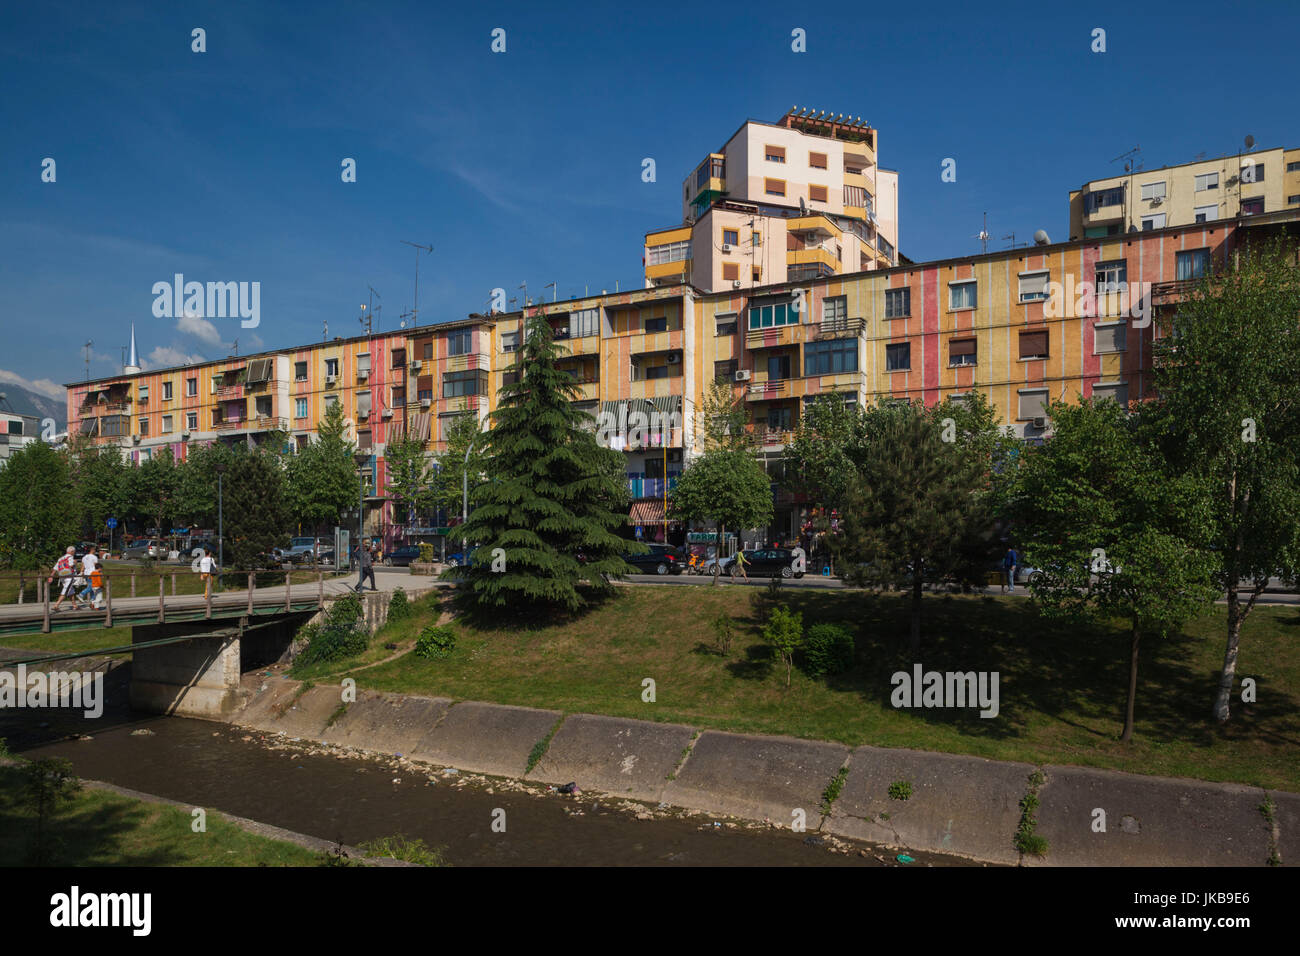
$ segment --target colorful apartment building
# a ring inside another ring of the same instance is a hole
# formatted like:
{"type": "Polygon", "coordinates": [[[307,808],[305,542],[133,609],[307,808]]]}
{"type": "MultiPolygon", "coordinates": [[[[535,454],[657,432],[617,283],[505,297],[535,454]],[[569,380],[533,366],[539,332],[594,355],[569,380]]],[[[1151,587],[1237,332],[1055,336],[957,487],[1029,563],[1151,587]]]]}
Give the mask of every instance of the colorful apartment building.
{"type": "Polygon", "coordinates": [[[709,154],[683,182],[681,225],[646,233],[644,253],[645,286],[689,284],[706,293],[733,290],[888,267],[898,263],[898,173],[879,168],[877,161],[878,132],[860,119],[795,108],[775,124],[746,121],[717,152],[709,154]]]}
{"type": "Polygon", "coordinates": [[[1140,231],[1265,214],[1287,209],[1300,210],[1300,149],[1273,148],[1148,170],[1133,170],[1122,175],[1094,180],[1069,193],[1071,239],[1099,238],[1140,231]]]}

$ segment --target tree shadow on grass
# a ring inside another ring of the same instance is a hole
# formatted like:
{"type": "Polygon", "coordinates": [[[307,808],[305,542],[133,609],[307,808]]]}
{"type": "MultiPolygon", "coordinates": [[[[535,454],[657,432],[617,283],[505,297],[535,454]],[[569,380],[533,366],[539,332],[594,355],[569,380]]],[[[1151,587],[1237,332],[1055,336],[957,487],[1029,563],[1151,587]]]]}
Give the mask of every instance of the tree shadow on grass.
{"type": "Polygon", "coordinates": [[[744,650],[742,659],[729,661],[726,666],[727,670],[733,675],[741,679],[762,681],[768,678],[772,672],[774,664],[774,654],[772,649],[768,644],[749,644],[744,650]]]}

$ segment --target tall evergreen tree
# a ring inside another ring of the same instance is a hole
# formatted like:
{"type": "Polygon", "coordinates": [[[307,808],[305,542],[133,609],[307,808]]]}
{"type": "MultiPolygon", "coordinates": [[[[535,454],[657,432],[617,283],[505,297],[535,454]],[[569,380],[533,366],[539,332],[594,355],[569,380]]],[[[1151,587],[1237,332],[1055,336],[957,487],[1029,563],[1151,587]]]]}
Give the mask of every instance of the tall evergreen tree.
{"type": "Polygon", "coordinates": [[[237,569],[251,569],[260,565],[260,555],[288,544],[289,513],[284,491],[285,486],[284,471],[277,455],[269,449],[251,449],[241,445],[235,449],[223,482],[225,535],[224,554],[228,564],[237,569]]]}
{"type": "Polygon", "coordinates": [[[477,549],[471,561],[444,574],[463,583],[463,597],[478,609],[505,608],[527,616],[557,610],[576,611],[588,603],[578,585],[584,581],[595,591],[610,590],[606,575],[627,573],[628,567],[621,557],[629,545],[613,532],[626,518],[627,494],[621,454],[599,446],[588,416],[570,404],[578,392],[569,375],[555,366],[560,350],[542,313],[529,318],[519,361],[523,373],[519,381],[501,388],[492,428],[487,434],[486,480],[472,491],[473,512],[461,532],[477,549]]]}

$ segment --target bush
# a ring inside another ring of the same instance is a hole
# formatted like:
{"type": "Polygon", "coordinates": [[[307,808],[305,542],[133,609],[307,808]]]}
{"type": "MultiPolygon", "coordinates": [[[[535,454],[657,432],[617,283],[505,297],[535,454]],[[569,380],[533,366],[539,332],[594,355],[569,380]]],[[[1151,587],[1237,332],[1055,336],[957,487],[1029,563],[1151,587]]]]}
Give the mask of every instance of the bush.
{"type": "Polygon", "coordinates": [[[433,545],[427,542],[421,542],[418,545],[420,555],[419,560],[423,563],[433,563],[435,557],[433,545]]]}
{"type": "Polygon", "coordinates": [[[411,607],[404,589],[397,587],[392,594],[388,610],[388,621],[393,622],[401,621],[409,617],[411,613],[411,607]]]}
{"type": "Polygon", "coordinates": [[[422,631],[417,640],[414,650],[416,655],[426,659],[435,659],[448,657],[454,651],[456,640],[455,631],[448,625],[429,625],[422,631]]]}
{"type": "Polygon", "coordinates": [[[813,626],[805,636],[803,650],[803,669],[811,678],[842,672],[852,667],[855,659],[855,648],[853,635],[843,627],[834,624],[822,623],[813,626]]]}
{"type": "Polygon", "coordinates": [[[355,622],[348,624],[328,622],[319,626],[311,636],[307,646],[298,657],[295,663],[310,664],[321,662],[330,662],[358,655],[367,649],[369,641],[369,634],[355,622]]]}
{"type": "Polygon", "coordinates": [[[734,622],[730,616],[724,611],[718,613],[711,623],[714,632],[716,643],[719,653],[725,655],[729,653],[734,636],[734,622]]]}
{"type": "Polygon", "coordinates": [[[347,594],[335,601],[328,612],[329,622],[335,624],[349,624],[359,621],[363,616],[363,608],[357,595],[347,594]]]}
{"type": "Polygon", "coordinates": [[[803,642],[802,613],[792,612],[786,605],[773,608],[768,624],[763,629],[763,637],[777,652],[787,671],[787,686],[790,686],[793,655],[803,642]]]}

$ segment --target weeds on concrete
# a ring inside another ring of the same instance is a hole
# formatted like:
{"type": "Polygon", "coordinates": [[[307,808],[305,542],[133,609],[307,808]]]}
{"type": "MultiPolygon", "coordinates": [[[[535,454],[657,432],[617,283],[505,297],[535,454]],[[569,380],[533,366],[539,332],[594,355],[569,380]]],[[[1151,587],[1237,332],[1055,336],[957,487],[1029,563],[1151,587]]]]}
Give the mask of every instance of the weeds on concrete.
{"type": "Polygon", "coordinates": [[[562,715],[545,737],[537,742],[530,752],[526,768],[525,775],[531,772],[537,765],[545,754],[552,739],[563,721],[564,717],[562,715]]]}
{"type": "Polygon", "coordinates": [[[1269,844],[1270,855],[1267,863],[1271,866],[1279,866],[1283,862],[1277,844],[1277,827],[1275,819],[1276,805],[1269,794],[1266,794],[1264,801],[1258,808],[1268,824],[1270,829],[1269,844]]]}
{"type": "Polygon", "coordinates": [[[666,779],[671,781],[676,779],[677,772],[682,766],[688,757],[696,740],[701,736],[702,731],[696,730],[688,743],[683,749],[676,765],[672,771],[666,775],[666,779]]]}
{"type": "Polygon", "coordinates": [[[329,717],[325,724],[325,729],[327,729],[335,724],[346,712],[348,708],[348,702],[343,702],[329,717]]]}
{"type": "Polygon", "coordinates": [[[913,786],[910,781],[902,780],[893,782],[889,785],[888,792],[889,797],[894,800],[904,801],[909,800],[913,793],[913,786]]]}
{"type": "Polygon", "coordinates": [[[423,866],[438,867],[451,866],[444,859],[444,848],[427,846],[420,838],[408,838],[401,834],[391,836],[361,844],[360,847],[368,856],[390,858],[423,866]]]}
{"type": "Polygon", "coordinates": [[[1048,840],[1035,832],[1037,823],[1035,815],[1039,805],[1038,791],[1045,781],[1045,776],[1041,770],[1036,770],[1028,777],[1029,789],[1020,801],[1021,817],[1014,841],[1017,851],[1023,855],[1044,856],[1048,849],[1048,840]]]}
{"type": "Polygon", "coordinates": [[[840,794],[847,777],[848,767],[841,767],[837,773],[831,780],[823,792],[821,801],[820,810],[823,815],[829,815],[833,804],[840,794]]]}

